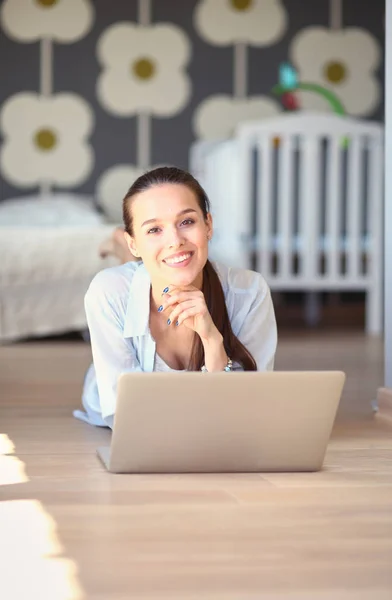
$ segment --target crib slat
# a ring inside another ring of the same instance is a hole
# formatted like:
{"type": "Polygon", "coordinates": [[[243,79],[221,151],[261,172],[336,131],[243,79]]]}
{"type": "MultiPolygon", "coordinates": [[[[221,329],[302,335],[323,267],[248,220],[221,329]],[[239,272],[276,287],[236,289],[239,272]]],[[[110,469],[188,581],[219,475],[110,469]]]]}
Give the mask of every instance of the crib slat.
{"type": "Polygon", "coordinates": [[[361,189],[360,185],[361,179],[361,165],[362,137],[356,135],[349,138],[348,153],[348,183],[347,222],[347,248],[346,252],[347,258],[347,277],[356,279],[360,275],[361,241],[361,189]]]}
{"type": "Polygon", "coordinates": [[[232,203],[233,209],[231,213],[232,227],[233,236],[238,236],[236,242],[239,255],[235,265],[248,269],[252,267],[252,262],[251,258],[253,249],[252,245],[253,241],[251,237],[252,226],[251,222],[252,208],[253,175],[252,154],[255,140],[239,136],[232,164],[228,168],[226,175],[232,182],[232,188],[231,195],[235,189],[235,196],[232,203]]]}
{"type": "Polygon", "coordinates": [[[370,140],[369,166],[367,199],[368,205],[368,234],[372,243],[368,253],[373,266],[372,270],[374,273],[376,265],[381,265],[382,257],[383,221],[382,215],[383,211],[383,153],[381,136],[377,138],[375,137],[370,140]]]}
{"type": "Polygon", "coordinates": [[[320,140],[318,136],[309,135],[305,138],[300,136],[299,203],[299,236],[301,241],[300,250],[300,262],[299,269],[300,277],[308,282],[312,282],[319,277],[318,261],[319,253],[320,209],[320,196],[319,192],[320,178],[320,140]]]}
{"type": "Polygon", "coordinates": [[[264,135],[259,139],[258,148],[258,180],[257,191],[258,217],[257,230],[259,233],[259,270],[267,280],[271,274],[271,268],[272,234],[271,236],[272,222],[272,203],[273,199],[272,190],[272,163],[273,141],[270,136],[264,135]]]}
{"type": "Polygon", "coordinates": [[[341,177],[342,171],[342,167],[341,136],[330,137],[330,141],[327,148],[326,183],[327,188],[326,192],[326,224],[325,249],[327,260],[327,265],[326,278],[333,280],[338,279],[339,269],[339,252],[340,230],[339,226],[341,205],[342,189],[342,181],[341,177]]]}
{"type": "Polygon", "coordinates": [[[278,176],[278,236],[279,244],[277,252],[279,257],[278,266],[279,276],[283,281],[289,277],[291,270],[291,260],[293,249],[292,241],[293,223],[294,192],[293,153],[293,137],[289,135],[280,136],[279,151],[278,176]]]}

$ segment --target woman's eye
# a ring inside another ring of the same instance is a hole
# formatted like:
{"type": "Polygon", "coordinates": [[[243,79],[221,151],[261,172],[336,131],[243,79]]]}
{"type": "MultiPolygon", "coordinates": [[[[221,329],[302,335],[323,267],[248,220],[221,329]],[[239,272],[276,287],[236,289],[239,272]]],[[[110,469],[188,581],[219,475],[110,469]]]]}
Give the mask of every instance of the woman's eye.
{"type": "MultiPolygon", "coordinates": [[[[188,219],[187,219],[181,222],[181,226],[185,226],[194,224],[195,223],[194,219],[190,219],[192,218],[188,219]]],[[[147,234],[154,234],[159,232],[161,228],[157,227],[153,227],[147,231],[147,234]]]]}

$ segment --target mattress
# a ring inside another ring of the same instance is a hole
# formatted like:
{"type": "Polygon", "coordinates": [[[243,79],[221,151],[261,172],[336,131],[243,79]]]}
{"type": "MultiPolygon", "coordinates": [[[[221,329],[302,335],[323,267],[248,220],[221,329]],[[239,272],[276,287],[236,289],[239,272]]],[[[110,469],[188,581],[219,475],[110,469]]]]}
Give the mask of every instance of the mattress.
{"type": "Polygon", "coordinates": [[[69,206],[68,216],[58,205],[44,211],[41,203],[35,212],[32,206],[23,219],[20,205],[11,207],[7,214],[0,205],[0,342],[16,340],[31,337],[57,334],[77,330],[84,331],[87,326],[84,310],[84,296],[91,281],[95,274],[105,268],[119,263],[114,257],[102,259],[99,255],[99,245],[112,234],[114,226],[104,222],[104,217],[95,212],[92,206],[83,216],[69,206]],[[42,212],[41,218],[37,217],[38,211],[42,212]],[[24,222],[30,218],[30,226],[24,222]],[[15,211],[20,215],[15,219],[15,211]]]}

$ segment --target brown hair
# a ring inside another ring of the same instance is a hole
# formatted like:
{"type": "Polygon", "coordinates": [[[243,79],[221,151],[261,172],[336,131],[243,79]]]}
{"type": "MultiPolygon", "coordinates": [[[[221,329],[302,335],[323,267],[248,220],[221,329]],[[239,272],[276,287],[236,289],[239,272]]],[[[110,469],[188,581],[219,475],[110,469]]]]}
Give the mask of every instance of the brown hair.
{"type": "MultiPolygon", "coordinates": [[[[220,280],[211,262],[207,260],[203,270],[203,280],[202,289],[208,309],[215,325],[223,337],[225,351],[232,361],[241,364],[245,371],[253,371],[257,370],[256,362],[251,354],[233,333],[228,314],[224,294],[220,280]]],[[[145,191],[154,186],[165,184],[183,185],[190,189],[195,195],[205,220],[210,210],[210,204],[207,194],[199,183],[190,173],[175,167],[161,167],[147,172],[139,177],[129,189],[123,200],[123,219],[126,232],[133,237],[133,223],[130,199],[136,195],[145,191]]],[[[196,371],[201,369],[204,362],[204,349],[200,338],[197,334],[194,338],[188,370],[196,371]]]]}

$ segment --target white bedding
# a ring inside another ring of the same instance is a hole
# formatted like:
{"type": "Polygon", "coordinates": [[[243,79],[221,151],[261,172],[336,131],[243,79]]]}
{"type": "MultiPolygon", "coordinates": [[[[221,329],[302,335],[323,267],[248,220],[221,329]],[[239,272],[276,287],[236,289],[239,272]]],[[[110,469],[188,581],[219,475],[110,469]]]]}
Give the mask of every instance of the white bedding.
{"type": "Polygon", "coordinates": [[[8,215],[0,204],[0,341],[15,340],[27,337],[55,334],[75,330],[84,330],[86,326],[83,301],[85,292],[93,276],[99,271],[118,262],[115,258],[100,259],[99,245],[111,235],[114,226],[104,222],[104,218],[96,212],[93,206],[72,206],[72,202],[59,204],[55,201],[44,207],[39,201],[25,206],[23,215],[22,204],[9,206],[8,215]]]}

